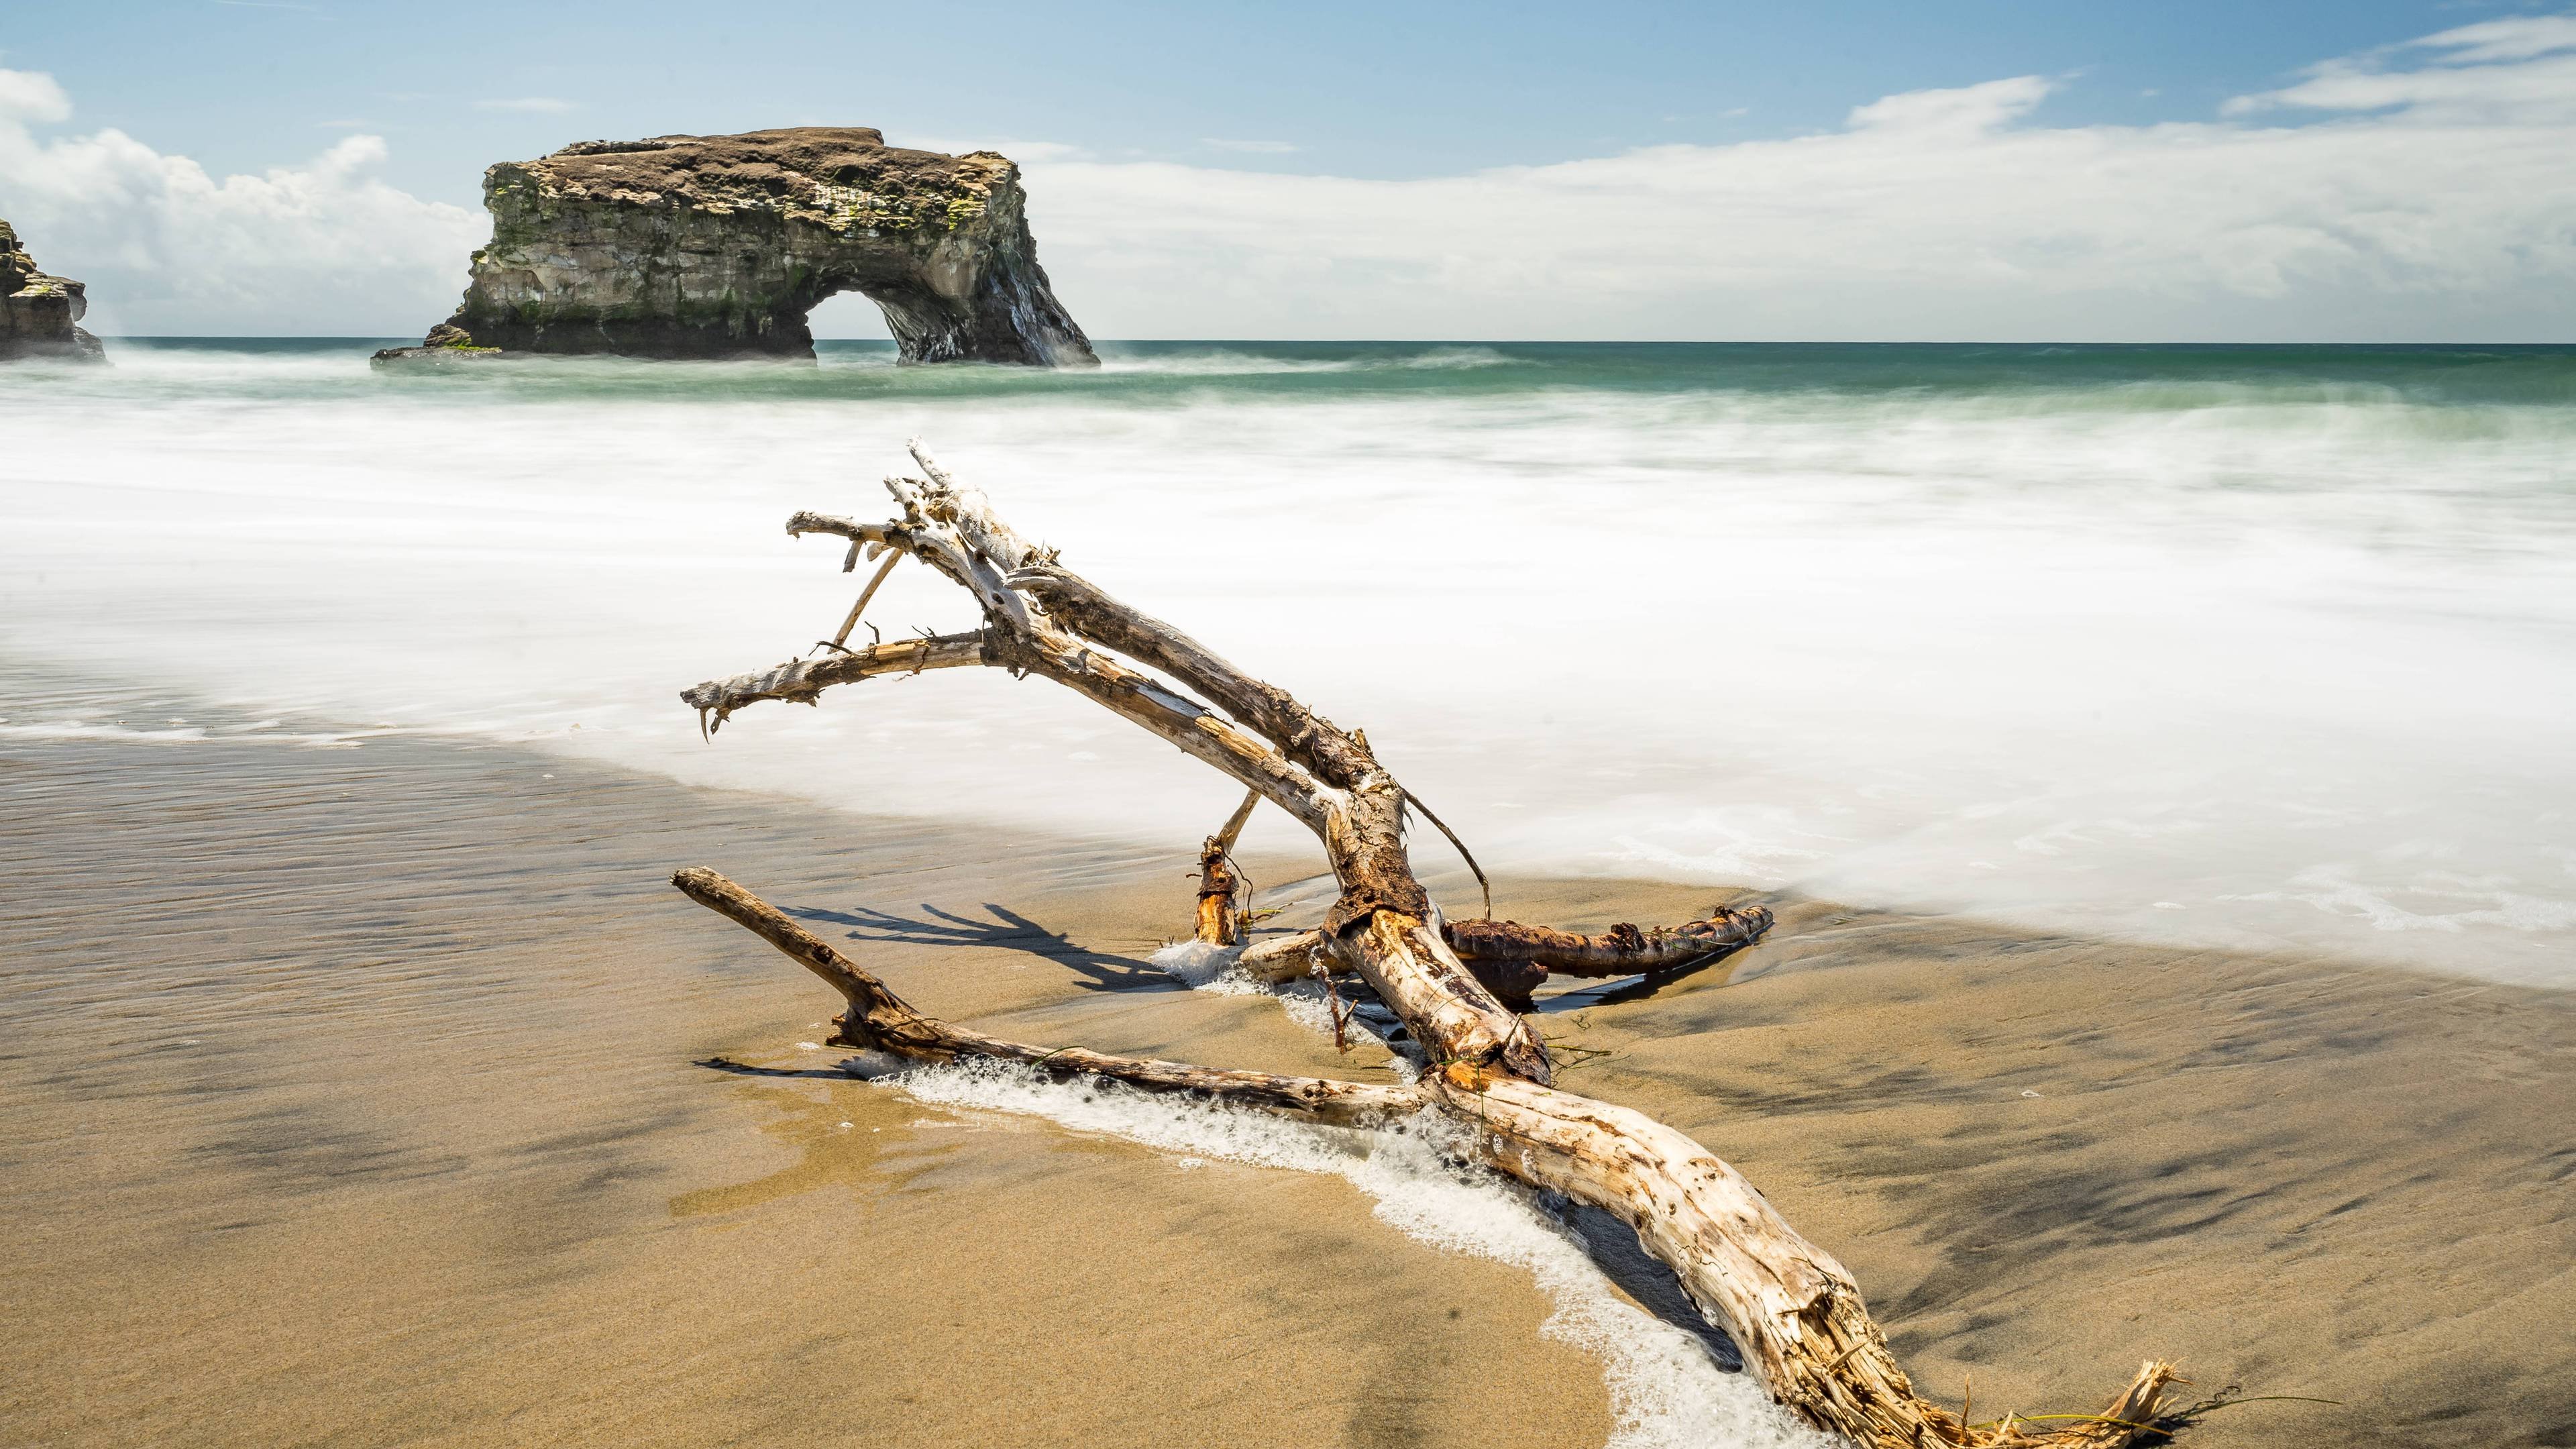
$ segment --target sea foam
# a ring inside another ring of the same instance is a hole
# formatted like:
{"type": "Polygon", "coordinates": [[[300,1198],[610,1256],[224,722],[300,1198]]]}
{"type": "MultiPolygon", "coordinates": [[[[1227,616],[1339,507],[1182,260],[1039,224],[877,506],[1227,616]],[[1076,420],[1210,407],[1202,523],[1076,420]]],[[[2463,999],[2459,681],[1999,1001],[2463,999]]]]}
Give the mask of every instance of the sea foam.
{"type": "Polygon", "coordinates": [[[1268,995],[1276,998],[1291,1022],[1324,1037],[1336,1036],[1337,1021],[1342,1041],[1355,1048],[1391,1049],[1384,1037],[1321,982],[1305,978],[1269,986],[1252,980],[1236,968],[1242,948],[1217,946],[1193,940],[1169,944],[1157,950],[1149,959],[1158,968],[1196,990],[1223,995],[1268,995]]]}

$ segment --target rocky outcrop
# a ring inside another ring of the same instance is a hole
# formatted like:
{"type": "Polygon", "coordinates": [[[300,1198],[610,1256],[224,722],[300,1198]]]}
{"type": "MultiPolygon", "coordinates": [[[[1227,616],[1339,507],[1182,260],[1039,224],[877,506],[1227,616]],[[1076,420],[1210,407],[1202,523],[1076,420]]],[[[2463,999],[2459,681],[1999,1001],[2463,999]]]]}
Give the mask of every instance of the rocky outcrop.
{"type": "Polygon", "coordinates": [[[0,219],[0,361],[45,358],[76,361],[104,361],[104,349],[97,338],[76,324],[86,314],[85,284],[42,273],[20,244],[12,226],[0,219]]]}
{"type": "Polygon", "coordinates": [[[494,239],[474,255],[472,280],[459,311],[422,346],[380,355],[381,360],[455,361],[536,352],[684,358],[813,357],[806,313],[825,297],[855,289],[878,303],[907,363],[964,360],[1041,365],[1094,364],[1088,339],[1056,300],[1035,257],[1016,165],[991,151],[957,156],[887,147],[876,129],[805,127],[720,136],[577,143],[536,161],[493,165],[484,180],[494,239]]]}

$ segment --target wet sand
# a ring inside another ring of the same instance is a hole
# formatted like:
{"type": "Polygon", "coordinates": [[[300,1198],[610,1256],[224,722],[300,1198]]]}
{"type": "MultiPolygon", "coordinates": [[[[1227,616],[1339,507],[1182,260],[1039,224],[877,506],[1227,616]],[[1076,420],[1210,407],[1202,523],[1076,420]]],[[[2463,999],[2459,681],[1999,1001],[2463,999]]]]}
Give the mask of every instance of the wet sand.
{"type": "MultiPolygon", "coordinates": [[[[822,813],[785,801],[698,792],[509,746],[391,737],[340,750],[238,741],[0,740],[1,1197],[12,1246],[0,1268],[0,1442],[50,1444],[719,1444],[1601,1444],[1611,1427],[1598,1361],[1540,1332],[1551,1306],[1524,1272],[1408,1239],[1340,1179],[1183,1158],[1033,1120],[928,1105],[830,1071],[819,986],[664,884],[675,865],[711,864],[836,933],[923,1008],[1007,1035],[1279,1070],[1375,1076],[1263,999],[1178,990],[1143,958],[1188,918],[1190,841],[1162,851],[822,813]]],[[[2576,1171],[2576,1019],[2565,996],[2328,963],[2153,950],[1790,901],[1770,942],[1644,999],[1548,1001],[1546,1032],[1609,1053],[1566,1084],[1662,1114],[1744,1168],[1791,1220],[1851,1267],[1926,1391],[2000,1411],[2092,1410],[2149,1353],[2175,1357],[2202,1385],[2345,1400],[2229,1409],[2187,1443],[2576,1444],[2576,1393],[2563,1374],[2576,1293],[2566,1179],[2576,1171]]],[[[1498,881],[1502,913],[1577,926],[1691,914],[1713,893],[1640,882],[1498,881]]],[[[1257,880],[1288,881],[1313,860],[1248,861],[1257,880]]],[[[1312,885],[1276,891],[1290,925],[1319,898],[1312,885]]]]}
{"type": "MultiPolygon", "coordinates": [[[[2211,1445],[2576,1445],[2576,1388],[2567,1375],[2576,1309],[2576,1014],[2567,995],[2339,963],[2159,950],[1810,902],[1785,904],[1770,941],[1716,971],[1634,1004],[1549,1012],[1549,1033],[1621,1053],[1566,1084],[1653,1111],[1731,1158],[1793,1222],[1851,1267],[1921,1390],[2002,1410],[2091,1412],[2144,1354],[2173,1357],[2203,1389],[2332,1398],[2342,1407],[2268,1402],[2212,1414],[2184,1442],[2211,1445]]],[[[1645,884],[1544,891],[1546,908],[1575,919],[1673,916],[1707,895],[1645,884]]]]}

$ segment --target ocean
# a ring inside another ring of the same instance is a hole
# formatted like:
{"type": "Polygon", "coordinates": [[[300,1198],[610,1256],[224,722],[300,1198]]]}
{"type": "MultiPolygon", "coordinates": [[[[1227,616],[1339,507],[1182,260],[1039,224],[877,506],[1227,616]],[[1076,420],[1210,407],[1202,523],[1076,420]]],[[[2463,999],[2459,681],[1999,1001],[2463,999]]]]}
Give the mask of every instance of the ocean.
{"type": "MultiPolygon", "coordinates": [[[[1096,372],[895,367],[889,343],[823,343],[819,367],[565,362],[429,376],[372,373],[373,339],[110,339],[111,369],[0,371],[0,735],[358,748],[393,731],[500,738],[818,810],[1032,826],[1168,848],[1180,872],[1238,793],[1207,770],[1059,688],[974,670],[832,690],[818,708],[758,706],[705,742],[680,688],[776,663],[831,635],[857,591],[835,541],[782,534],[794,509],[876,516],[913,435],[1074,568],[1369,737],[1387,763],[1493,867],[1729,884],[2124,939],[2382,961],[2504,982],[2576,984],[2576,347],[1108,343],[1096,372]]],[[[972,621],[957,591],[907,564],[870,611],[888,638],[972,621]]],[[[1310,850],[1284,816],[1263,814],[1253,850],[1310,850]]]]}

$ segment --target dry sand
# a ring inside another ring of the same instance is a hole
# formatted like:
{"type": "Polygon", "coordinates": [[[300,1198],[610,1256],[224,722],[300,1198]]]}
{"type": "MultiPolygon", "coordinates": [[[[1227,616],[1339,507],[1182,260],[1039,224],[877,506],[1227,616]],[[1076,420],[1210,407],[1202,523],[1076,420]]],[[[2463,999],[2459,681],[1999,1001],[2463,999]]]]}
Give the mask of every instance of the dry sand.
{"type": "MultiPolygon", "coordinates": [[[[818,985],[663,883],[675,865],[709,864],[830,926],[920,1006],[1009,1035],[1299,1072],[1358,1073],[1265,999],[1177,991],[1142,958],[1188,918],[1190,841],[1159,851],[817,813],[784,801],[702,793],[511,747],[391,737],[356,747],[1,739],[0,1145],[0,1442],[49,1445],[562,1444],[1594,1445],[1610,1430],[1599,1364],[1539,1331],[1551,1305],[1521,1271],[1408,1240],[1342,1180],[1173,1156],[1031,1120],[929,1106],[829,1071],[818,985]]],[[[1659,1113],[1741,1165],[1790,1219],[1851,1267],[1927,1392],[2028,1411],[2095,1408],[2147,1353],[2176,1357],[2201,1384],[2345,1401],[2235,1407],[2188,1437],[2197,1445],[2576,1444],[2569,1176],[2576,1168],[2575,1019],[2564,996],[2329,963],[2172,952],[1790,901],[1771,942],[1646,999],[1549,1001],[1546,1032],[1613,1053],[1566,1084],[1659,1113]]],[[[1639,882],[1501,881],[1503,913],[1577,926],[1694,913],[1713,893],[1639,882]]],[[[1285,880],[1314,861],[1251,861],[1257,880],[1285,880]]]]}

